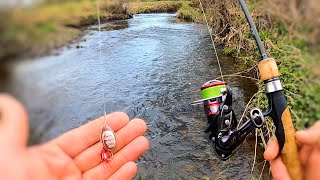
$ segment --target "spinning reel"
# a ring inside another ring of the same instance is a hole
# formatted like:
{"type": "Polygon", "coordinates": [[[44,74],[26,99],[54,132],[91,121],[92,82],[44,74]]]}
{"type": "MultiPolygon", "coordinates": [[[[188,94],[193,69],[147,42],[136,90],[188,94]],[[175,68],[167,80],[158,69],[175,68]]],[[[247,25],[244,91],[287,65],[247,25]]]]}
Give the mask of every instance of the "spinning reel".
{"type": "Polygon", "coordinates": [[[248,116],[246,117],[247,121],[238,128],[239,123],[237,119],[234,111],[232,105],[232,93],[231,89],[225,82],[216,80],[214,80],[204,83],[201,89],[201,94],[202,100],[196,101],[192,103],[194,105],[202,103],[208,120],[208,127],[205,131],[206,133],[210,133],[209,138],[211,141],[214,149],[219,158],[223,160],[227,160],[233,153],[245,140],[248,135],[254,130],[261,127],[264,122],[264,116],[261,110],[257,108],[253,108],[250,112],[248,116]]]}

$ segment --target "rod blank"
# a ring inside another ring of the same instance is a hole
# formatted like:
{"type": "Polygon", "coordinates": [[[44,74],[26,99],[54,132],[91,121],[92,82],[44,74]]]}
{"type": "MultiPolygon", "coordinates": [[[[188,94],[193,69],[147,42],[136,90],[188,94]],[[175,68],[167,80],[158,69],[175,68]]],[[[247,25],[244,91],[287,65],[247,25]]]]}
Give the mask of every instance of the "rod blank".
{"type": "Polygon", "coordinates": [[[254,22],[253,21],[253,20],[244,1],[245,0],[239,0],[240,5],[250,26],[252,34],[254,35],[254,38],[257,44],[259,51],[260,54],[262,59],[261,60],[267,59],[268,57],[266,53],[265,49],[263,45],[260,37],[254,22]]]}

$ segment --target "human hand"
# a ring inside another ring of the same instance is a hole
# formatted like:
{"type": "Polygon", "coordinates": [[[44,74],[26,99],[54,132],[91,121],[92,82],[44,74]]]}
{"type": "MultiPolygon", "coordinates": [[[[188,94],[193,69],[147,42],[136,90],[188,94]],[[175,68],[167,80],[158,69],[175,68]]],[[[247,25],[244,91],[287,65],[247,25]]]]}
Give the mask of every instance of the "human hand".
{"type": "MultiPolygon", "coordinates": [[[[313,126],[308,129],[304,131],[300,131],[296,132],[296,141],[298,145],[299,149],[299,154],[300,162],[302,167],[303,175],[303,179],[312,180],[316,179],[320,179],[320,168],[319,170],[320,164],[320,121],[317,121],[313,126]]],[[[265,152],[264,153],[264,158],[270,161],[272,175],[275,180],[286,180],[290,179],[288,172],[280,156],[277,157],[279,149],[278,142],[276,138],[269,141],[265,152]]]]}
{"type": "Polygon", "coordinates": [[[107,123],[115,132],[117,139],[117,146],[113,149],[114,157],[110,162],[101,162],[100,157],[100,153],[103,145],[99,142],[100,138],[101,129],[104,123],[104,118],[97,119],[85,125],[70,131],[55,139],[45,144],[31,147],[26,146],[28,131],[28,123],[27,114],[21,104],[8,95],[0,95],[0,179],[9,179],[11,180],[20,179],[92,179],[96,180],[103,179],[130,179],[134,177],[137,171],[137,167],[134,161],[148,149],[148,140],[142,136],[146,130],[146,125],[144,121],[140,119],[134,119],[130,121],[128,116],[124,113],[116,112],[106,116],[107,123]]]}

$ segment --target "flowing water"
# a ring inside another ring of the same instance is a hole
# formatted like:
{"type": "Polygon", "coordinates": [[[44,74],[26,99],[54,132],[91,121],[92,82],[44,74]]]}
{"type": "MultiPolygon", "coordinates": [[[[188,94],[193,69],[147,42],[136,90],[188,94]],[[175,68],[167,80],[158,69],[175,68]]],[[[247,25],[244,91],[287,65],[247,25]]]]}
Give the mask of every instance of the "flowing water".
{"type": "MultiPolygon", "coordinates": [[[[112,22],[104,24],[100,36],[96,26],[88,27],[87,34],[79,42],[61,50],[58,55],[52,55],[30,60],[16,61],[2,68],[1,88],[18,97],[26,106],[30,115],[31,126],[29,144],[42,143],[54,138],[71,129],[79,126],[103,114],[103,92],[106,92],[106,112],[121,111],[128,113],[131,118],[138,117],[145,119],[148,126],[147,136],[150,140],[150,149],[138,162],[139,170],[136,179],[198,179],[202,178],[227,179],[250,179],[254,153],[254,143],[245,143],[231,159],[225,162],[220,161],[215,155],[207,139],[207,135],[203,131],[206,127],[206,119],[201,106],[190,106],[190,102],[200,99],[198,90],[204,82],[219,76],[219,71],[207,30],[205,26],[193,23],[180,22],[176,19],[174,14],[148,14],[137,15],[132,19],[112,22]],[[99,58],[99,42],[101,42],[101,58],[99,58]]],[[[234,96],[234,106],[239,117],[246,103],[256,90],[252,82],[246,79],[232,78],[228,80],[233,90],[234,96]]],[[[224,56],[220,53],[221,64],[225,74],[230,74],[238,71],[237,66],[232,58],[224,56]]],[[[257,169],[253,175],[259,176],[257,169]]]]}

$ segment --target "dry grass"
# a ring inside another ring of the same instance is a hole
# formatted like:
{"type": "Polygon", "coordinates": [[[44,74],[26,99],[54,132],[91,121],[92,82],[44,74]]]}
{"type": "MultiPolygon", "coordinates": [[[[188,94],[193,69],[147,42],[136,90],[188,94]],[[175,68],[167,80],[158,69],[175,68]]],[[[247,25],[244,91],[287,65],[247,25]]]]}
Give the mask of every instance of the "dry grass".
{"type": "MultiPolygon", "coordinates": [[[[282,36],[281,38],[288,38],[287,41],[297,39],[303,40],[312,45],[320,44],[320,6],[317,0],[293,0],[289,2],[284,0],[278,0],[256,1],[252,0],[247,3],[258,28],[263,39],[266,40],[268,35],[267,33],[273,33],[274,38],[282,36]],[[271,29],[274,32],[270,32],[271,29]]],[[[222,1],[212,0],[204,0],[206,7],[206,12],[209,17],[210,23],[216,32],[217,36],[217,40],[231,49],[236,49],[237,55],[238,57],[242,49],[251,49],[255,48],[254,40],[249,38],[250,36],[248,25],[237,1],[229,0],[222,1]]],[[[267,41],[266,43],[267,50],[271,48],[267,41]]],[[[247,60],[252,59],[251,55],[247,60]]]]}
{"type": "Polygon", "coordinates": [[[277,20],[287,28],[291,35],[291,38],[299,38],[303,39],[309,43],[314,45],[315,44],[320,43],[320,3],[316,0],[293,0],[289,2],[282,0],[268,0],[265,2],[265,6],[270,8],[263,9],[265,14],[269,15],[270,19],[277,20]],[[300,33],[304,31],[306,33],[300,33]]]}

